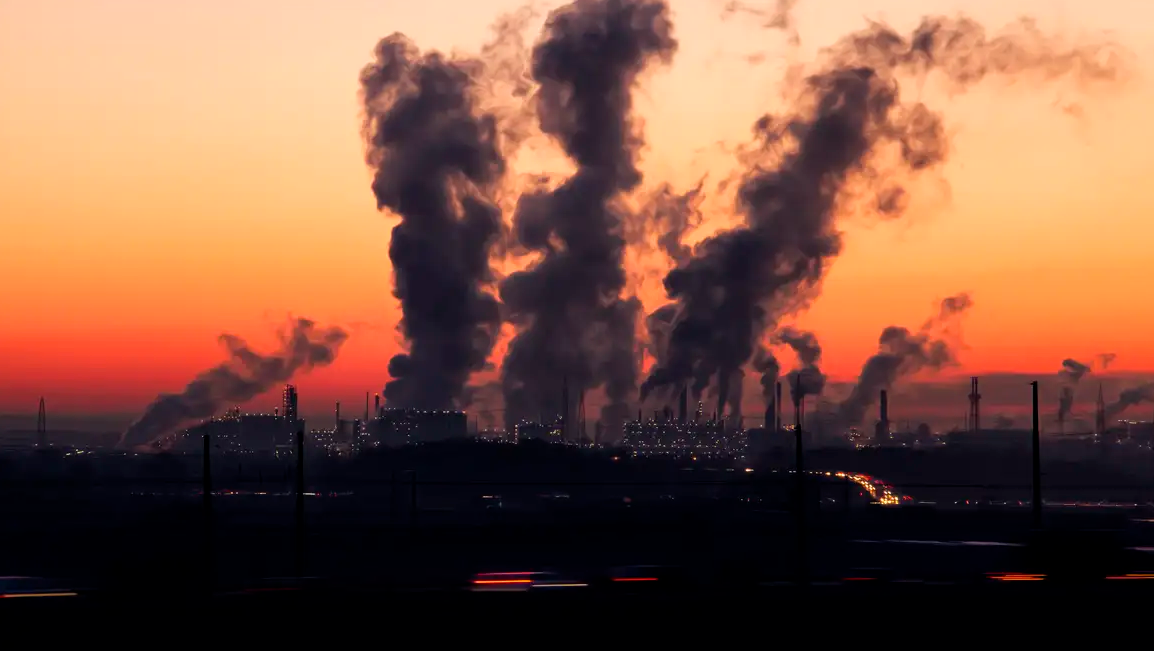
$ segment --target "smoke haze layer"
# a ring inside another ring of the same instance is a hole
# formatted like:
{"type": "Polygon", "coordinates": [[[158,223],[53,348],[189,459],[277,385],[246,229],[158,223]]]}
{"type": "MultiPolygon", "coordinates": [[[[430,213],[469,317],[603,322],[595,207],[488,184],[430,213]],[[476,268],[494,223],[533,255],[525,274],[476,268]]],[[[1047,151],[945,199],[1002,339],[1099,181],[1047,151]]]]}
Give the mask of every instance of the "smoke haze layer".
{"type": "Polygon", "coordinates": [[[639,301],[621,296],[626,283],[623,223],[627,216],[619,196],[637,187],[642,178],[635,162],[642,138],[632,118],[632,92],[642,72],[653,63],[669,63],[676,49],[667,7],[663,0],[579,0],[551,13],[532,55],[532,77],[539,86],[534,100],[541,131],[554,138],[578,169],[557,188],[526,193],[518,203],[513,224],[517,245],[539,257],[529,268],[512,274],[501,284],[500,295],[517,333],[508,348],[502,370],[507,425],[547,410],[559,411],[563,382],[576,394],[603,385],[609,402],[601,417],[607,422],[624,420],[637,382],[637,346],[635,332],[639,301]]]}
{"type": "Polygon", "coordinates": [[[461,409],[470,402],[466,390],[471,374],[484,368],[500,329],[501,317],[497,300],[485,287],[493,282],[489,251],[502,234],[504,220],[492,194],[505,172],[505,160],[500,148],[497,117],[476,109],[476,80],[484,69],[481,61],[448,58],[436,52],[421,54],[405,36],[394,33],[376,46],[374,63],[365,67],[360,76],[364,114],[363,135],[367,145],[366,161],[374,172],[372,187],[379,209],[388,209],[402,220],[393,230],[389,248],[397,295],[403,314],[400,326],[409,348],[389,361],[390,380],[383,390],[388,406],[430,409],[461,409]]]}
{"type": "Polygon", "coordinates": [[[229,334],[221,335],[220,340],[230,356],[227,361],[201,373],[178,394],[160,394],[149,406],[143,415],[126,430],[119,443],[120,447],[135,447],[148,444],[165,434],[190,421],[212,417],[225,408],[244,403],[291,379],[298,373],[332,364],[348,335],[339,327],[319,328],[310,320],[301,318],[296,320],[278,334],[280,349],[270,355],[263,355],[251,349],[242,338],[229,334]]]}
{"type": "MultiPolygon", "coordinates": [[[[820,294],[822,279],[843,247],[838,217],[856,210],[891,218],[902,216],[907,206],[909,181],[940,166],[947,159],[948,143],[940,116],[920,102],[903,102],[899,80],[919,81],[932,74],[946,81],[952,91],[962,92],[993,74],[1045,82],[1068,76],[1081,83],[1114,81],[1121,77],[1119,57],[1113,56],[1108,43],[1072,46],[1043,34],[1026,20],[991,38],[980,24],[966,18],[927,17],[908,37],[879,22],[848,35],[823,51],[817,64],[802,78],[792,108],[781,115],[766,115],[754,124],[755,141],[743,160],[748,165],[739,178],[736,209],[745,223],[707,239],[696,247],[693,257],[668,273],[663,284],[678,318],[668,326],[667,347],[641,388],[641,396],[691,383],[699,390],[716,377],[727,378],[749,361],[765,336],[783,317],[803,309],[820,294]]],[[[776,28],[791,24],[787,16],[771,25],[776,28]]],[[[773,380],[763,375],[763,387],[773,380]]],[[[775,374],[775,364],[764,367],[775,374]]]]}

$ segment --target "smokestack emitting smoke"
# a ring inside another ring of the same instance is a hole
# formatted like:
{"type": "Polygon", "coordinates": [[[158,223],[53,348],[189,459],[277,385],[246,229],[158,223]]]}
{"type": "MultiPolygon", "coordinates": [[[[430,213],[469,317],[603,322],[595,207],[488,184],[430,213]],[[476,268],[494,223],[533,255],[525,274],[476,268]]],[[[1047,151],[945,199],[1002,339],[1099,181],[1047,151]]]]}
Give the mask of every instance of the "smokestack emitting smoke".
{"type": "Polygon", "coordinates": [[[664,289],[677,308],[663,361],[654,365],[641,390],[643,399],[650,391],[695,380],[699,386],[715,376],[726,377],[749,361],[764,332],[815,299],[829,264],[841,252],[842,238],[835,218],[861,205],[885,217],[900,217],[907,205],[906,181],[938,166],[948,157],[947,137],[939,116],[920,102],[902,103],[897,77],[923,79],[931,72],[945,78],[955,91],[963,91],[992,75],[1031,74],[1043,81],[1071,75],[1082,81],[1117,79],[1117,58],[1099,59],[1107,45],[1067,47],[1024,22],[1002,35],[989,39],[980,24],[966,18],[925,18],[908,38],[879,22],[846,37],[822,53],[819,65],[803,78],[799,94],[801,101],[783,116],[766,115],[755,124],[756,147],[749,167],[740,178],[736,204],[745,224],[706,239],[696,247],[693,258],[667,273],[664,289]]]}
{"type": "Polygon", "coordinates": [[[493,194],[505,174],[506,162],[499,145],[497,116],[478,110],[476,79],[485,70],[482,61],[421,52],[399,32],[381,40],[375,48],[375,62],[363,68],[360,77],[364,115],[362,134],[367,144],[366,162],[374,171],[372,187],[379,209],[388,209],[402,220],[392,231],[389,253],[403,316],[400,327],[408,343],[408,351],[394,356],[387,367],[391,378],[384,391],[387,406],[447,410],[464,406],[470,401],[466,388],[471,374],[484,368],[502,324],[498,302],[485,288],[495,281],[490,266],[490,248],[500,238],[504,224],[493,194]]]}
{"type": "Polygon", "coordinates": [[[220,340],[230,355],[228,361],[201,373],[178,394],[160,394],[142,416],[127,429],[118,444],[122,447],[134,447],[147,444],[187,422],[211,417],[228,405],[244,403],[291,379],[298,373],[331,364],[348,335],[339,327],[319,328],[310,320],[301,318],[293,321],[291,327],[278,333],[281,348],[273,354],[263,355],[253,351],[242,338],[229,334],[220,335],[220,340]]]}
{"type": "Polygon", "coordinates": [[[924,369],[938,370],[956,361],[954,353],[947,342],[939,337],[938,331],[950,320],[961,315],[973,305],[968,294],[958,294],[942,301],[938,315],[928,320],[917,333],[911,333],[906,327],[890,326],[884,329],[879,339],[879,352],[867,360],[850,395],[838,406],[836,416],[838,421],[846,425],[856,425],[862,422],[866,412],[882,389],[890,389],[898,379],[912,375],[924,369]]]}
{"type": "Polygon", "coordinates": [[[1075,393],[1074,389],[1081,378],[1091,371],[1091,367],[1071,358],[1062,361],[1062,370],[1058,373],[1061,385],[1060,389],[1058,419],[1059,423],[1064,423],[1071,411],[1074,403],[1075,393]]]}
{"type": "Polygon", "coordinates": [[[554,190],[528,192],[520,198],[512,224],[519,247],[542,256],[530,268],[508,275],[499,292],[517,332],[508,349],[502,369],[507,425],[549,403],[560,376],[568,377],[580,391],[604,385],[608,400],[601,417],[609,425],[625,420],[636,386],[637,364],[635,324],[640,302],[621,295],[625,286],[623,221],[625,208],[615,199],[637,187],[642,178],[635,161],[643,139],[631,116],[633,87],[650,63],[670,63],[677,46],[664,0],[579,0],[551,13],[532,55],[532,76],[539,86],[534,99],[541,130],[555,139],[576,166],[575,173],[554,190]]]}
{"type": "Polygon", "coordinates": [[[826,381],[825,375],[821,372],[818,366],[822,355],[822,349],[814,333],[787,326],[776,333],[773,338],[775,342],[787,345],[794,351],[798,359],[800,367],[787,373],[788,386],[800,390],[802,397],[810,395],[820,395],[824,389],[826,381]]]}
{"type": "Polygon", "coordinates": [[[1130,407],[1146,402],[1150,402],[1154,403],[1154,381],[1128,389],[1122,391],[1116,401],[1106,406],[1105,413],[1108,420],[1115,418],[1130,407]]]}

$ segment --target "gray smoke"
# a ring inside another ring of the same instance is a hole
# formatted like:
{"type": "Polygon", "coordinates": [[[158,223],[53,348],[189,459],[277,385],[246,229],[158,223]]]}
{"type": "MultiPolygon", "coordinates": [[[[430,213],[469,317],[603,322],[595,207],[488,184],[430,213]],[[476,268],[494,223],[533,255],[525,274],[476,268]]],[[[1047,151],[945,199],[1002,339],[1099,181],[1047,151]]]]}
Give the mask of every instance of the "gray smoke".
{"type": "Polygon", "coordinates": [[[688,231],[700,225],[703,220],[701,209],[705,182],[703,178],[696,186],[685,192],[678,193],[668,184],[663,184],[653,192],[641,210],[635,223],[641,226],[643,231],[629,236],[629,241],[645,245],[654,234],[658,248],[664,253],[673,264],[682,264],[692,257],[692,249],[682,241],[688,231]]]}
{"type": "Polygon", "coordinates": [[[634,332],[640,301],[621,297],[627,280],[623,264],[625,210],[619,195],[636,188],[642,178],[635,161],[643,140],[632,118],[632,91],[640,76],[651,63],[669,63],[677,47],[665,0],[578,0],[549,14],[542,39],[533,50],[531,70],[538,87],[534,100],[542,131],[555,139],[577,166],[576,172],[555,190],[530,192],[520,198],[514,218],[514,232],[518,246],[541,257],[526,270],[509,275],[501,285],[500,294],[516,332],[502,366],[507,423],[538,413],[542,407],[558,405],[563,380],[574,391],[604,386],[608,401],[601,418],[610,428],[627,417],[637,378],[638,351],[634,332]]]}
{"type": "Polygon", "coordinates": [[[1071,358],[1062,361],[1062,368],[1059,372],[1060,389],[1058,418],[1059,424],[1064,423],[1072,410],[1075,398],[1075,387],[1082,378],[1091,371],[1091,367],[1071,358]]]}
{"type": "MultiPolygon", "coordinates": [[[[795,401],[811,395],[822,395],[826,382],[826,377],[819,367],[823,350],[814,333],[787,326],[778,331],[773,337],[774,342],[788,345],[798,357],[799,367],[789,372],[786,377],[787,385],[795,401]]],[[[767,379],[763,378],[763,386],[767,379]]]]}
{"type": "Polygon", "coordinates": [[[1004,34],[990,39],[979,24],[966,18],[925,18],[908,38],[879,22],[846,37],[823,52],[819,66],[801,81],[798,104],[783,116],[764,115],[754,126],[756,144],[737,190],[737,208],[746,223],[699,243],[691,260],[668,273],[664,283],[668,297],[679,306],[662,363],[654,366],[641,389],[642,398],[652,391],[729,375],[749,361],[764,331],[804,307],[818,295],[828,267],[841,251],[842,237],[836,218],[851,207],[864,206],[885,217],[899,217],[908,205],[907,181],[938,166],[947,158],[948,142],[940,117],[920,102],[902,102],[898,77],[921,79],[934,72],[961,92],[991,75],[1031,75],[1044,81],[1070,75],[1079,81],[1114,80],[1118,75],[1118,58],[1101,56],[1107,45],[1068,47],[1023,23],[1004,34]]]}
{"type": "Polygon", "coordinates": [[[220,341],[230,355],[227,361],[200,374],[178,394],[161,394],[151,403],[142,416],[129,427],[120,439],[119,447],[135,447],[146,445],[190,421],[212,417],[226,407],[246,402],[291,379],[298,373],[331,364],[348,335],[339,327],[319,328],[311,321],[301,318],[292,322],[290,327],[278,333],[281,349],[269,355],[263,355],[251,349],[242,338],[229,334],[220,335],[220,341]]]}
{"type": "Polygon", "coordinates": [[[1115,418],[1129,408],[1147,402],[1154,403],[1154,382],[1152,382],[1127,389],[1121,392],[1118,399],[1114,402],[1106,406],[1106,415],[1108,420],[1115,418]]]}
{"type": "Polygon", "coordinates": [[[910,332],[906,327],[890,326],[884,329],[879,339],[879,352],[866,361],[850,394],[837,408],[836,418],[839,423],[849,426],[860,424],[868,410],[878,398],[880,390],[889,389],[901,378],[912,375],[926,369],[937,370],[956,362],[955,354],[948,342],[938,336],[937,332],[948,325],[948,321],[961,315],[972,306],[972,301],[967,294],[960,294],[942,301],[938,315],[925,323],[918,332],[910,332]]]}
{"type": "Polygon", "coordinates": [[[724,5],[722,16],[726,18],[737,15],[752,16],[761,19],[763,28],[780,30],[786,33],[791,44],[797,45],[801,40],[793,17],[793,11],[799,0],[773,0],[770,7],[760,7],[753,3],[731,0],[724,5]]]}
{"type": "Polygon", "coordinates": [[[1106,371],[1115,360],[1117,356],[1115,353],[1102,353],[1097,356],[1097,359],[1100,370],[1106,371]]]}
{"type": "Polygon", "coordinates": [[[501,235],[503,223],[492,194],[505,173],[505,160],[500,149],[497,118],[476,108],[476,80],[484,70],[481,61],[445,57],[436,51],[422,54],[403,34],[393,34],[377,43],[374,62],[363,69],[360,76],[364,114],[363,135],[367,145],[366,161],[374,172],[372,187],[379,209],[388,209],[402,220],[392,231],[389,253],[394,272],[395,290],[403,312],[400,328],[408,343],[408,351],[394,356],[387,367],[391,379],[383,390],[387,403],[393,407],[441,409],[463,408],[469,401],[466,389],[471,374],[484,368],[502,323],[498,303],[485,287],[494,281],[489,262],[491,248],[501,235]]]}

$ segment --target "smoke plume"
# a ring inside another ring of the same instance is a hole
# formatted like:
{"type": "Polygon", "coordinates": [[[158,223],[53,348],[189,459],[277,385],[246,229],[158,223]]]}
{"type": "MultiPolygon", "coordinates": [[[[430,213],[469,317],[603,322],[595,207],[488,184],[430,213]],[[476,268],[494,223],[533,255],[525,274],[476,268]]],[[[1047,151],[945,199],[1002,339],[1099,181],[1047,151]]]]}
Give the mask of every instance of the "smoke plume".
{"type": "MultiPolygon", "coordinates": [[[[1102,57],[1109,45],[1069,46],[1044,35],[1027,22],[992,38],[972,19],[926,17],[908,38],[880,22],[847,36],[823,52],[816,67],[801,80],[796,104],[783,116],[766,115],[754,124],[755,143],[743,161],[748,164],[738,183],[737,209],[745,224],[709,238],[695,248],[694,257],[667,274],[664,284],[669,299],[679,307],[662,363],[655,365],[641,388],[642,397],[653,391],[730,376],[750,360],[764,332],[785,317],[804,308],[819,294],[823,277],[843,246],[836,217],[861,209],[885,217],[901,217],[908,203],[907,184],[918,175],[936,169],[947,159],[948,141],[940,117],[921,102],[902,102],[898,78],[921,80],[932,72],[949,83],[953,91],[964,91],[991,75],[1005,75],[1047,81],[1068,76],[1080,82],[1115,80],[1119,75],[1117,57],[1102,57]]],[[[883,346],[900,351],[910,347],[900,328],[883,337],[883,346]]]]}
{"type": "Polygon", "coordinates": [[[387,367],[391,378],[383,391],[389,406],[431,409],[458,409],[468,403],[466,387],[471,374],[484,368],[502,323],[497,300],[485,289],[493,280],[489,260],[491,247],[501,234],[504,222],[492,194],[505,172],[496,116],[476,109],[476,79],[484,68],[480,61],[446,57],[434,51],[423,54],[402,34],[393,34],[377,43],[374,62],[363,69],[360,76],[364,114],[363,135],[367,145],[366,161],[374,173],[372,188],[379,209],[388,209],[401,219],[393,230],[389,250],[395,278],[395,294],[400,301],[403,315],[400,327],[408,343],[408,351],[394,356],[387,367]]]}
{"type": "Polygon", "coordinates": [[[1060,387],[1058,419],[1060,424],[1064,423],[1072,410],[1075,397],[1075,388],[1081,378],[1091,371],[1091,367],[1071,358],[1062,361],[1062,368],[1059,373],[1060,387]]]}
{"type": "Polygon", "coordinates": [[[822,352],[821,347],[814,333],[787,326],[774,335],[773,340],[777,343],[785,344],[793,350],[799,360],[799,367],[789,372],[786,377],[788,387],[795,400],[811,395],[821,395],[826,383],[826,378],[819,368],[822,352]]]}
{"type": "Polygon", "coordinates": [[[635,161],[643,139],[631,116],[632,91],[640,76],[651,63],[669,63],[677,47],[665,0],[578,0],[550,14],[542,39],[533,50],[531,69],[538,88],[534,99],[541,130],[557,141],[578,169],[555,190],[530,192],[521,197],[514,216],[514,233],[519,246],[540,256],[528,269],[509,275],[499,289],[509,317],[517,329],[502,366],[507,422],[512,423],[546,405],[557,405],[562,381],[580,391],[604,385],[609,403],[602,413],[603,422],[612,423],[626,419],[637,378],[636,320],[640,304],[636,299],[621,297],[625,286],[623,222],[626,218],[620,195],[637,187],[642,178],[635,161]]]}
{"type": "Polygon", "coordinates": [[[1102,353],[1097,356],[1097,359],[1100,370],[1106,371],[1115,360],[1117,356],[1115,353],[1102,353]]]}
{"type": "Polygon", "coordinates": [[[137,447],[148,443],[190,421],[212,417],[225,407],[246,402],[282,383],[290,381],[295,374],[331,364],[348,335],[338,327],[318,328],[312,321],[302,318],[294,321],[289,328],[278,333],[281,348],[273,354],[263,355],[251,349],[242,338],[229,334],[222,334],[219,339],[229,354],[228,361],[201,373],[178,394],[160,394],[149,406],[143,415],[126,430],[118,444],[122,447],[137,447]]]}
{"type": "Polygon", "coordinates": [[[917,333],[911,333],[906,327],[890,326],[884,329],[879,339],[879,352],[869,359],[863,366],[856,384],[849,395],[837,408],[836,421],[845,425],[856,425],[861,423],[867,410],[873,405],[881,389],[890,389],[900,378],[907,377],[926,369],[937,370],[956,362],[955,354],[947,341],[941,338],[938,333],[948,325],[949,320],[959,317],[972,306],[972,301],[967,294],[961,294],[942,300],[938,315],[925,323],[917,333]]]}
{"type": "Polygon", "coordinates": [[[1106,406],[1106,415],[1108,420],[1115,418],[1129,408],[1147,402],[1154,403],[1154,381],[1128,389],[1122,391],[1116,401],[1106,406]]]}

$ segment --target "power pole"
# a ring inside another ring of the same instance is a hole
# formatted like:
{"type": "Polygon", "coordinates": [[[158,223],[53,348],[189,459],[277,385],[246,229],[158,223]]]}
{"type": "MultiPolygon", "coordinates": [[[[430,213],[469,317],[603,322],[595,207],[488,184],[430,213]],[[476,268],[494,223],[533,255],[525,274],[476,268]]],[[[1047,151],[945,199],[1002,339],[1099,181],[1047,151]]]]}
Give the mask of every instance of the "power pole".
{"type": "Polygon", "coordinates": [[[1038,382],[1034,380],[1031,384],[1032,390],[1032,500],[1033,522],[1035,528],[1041,528],[1042,508],[1041,483],[1040,440],[1039,405],[1038,382]]]}

